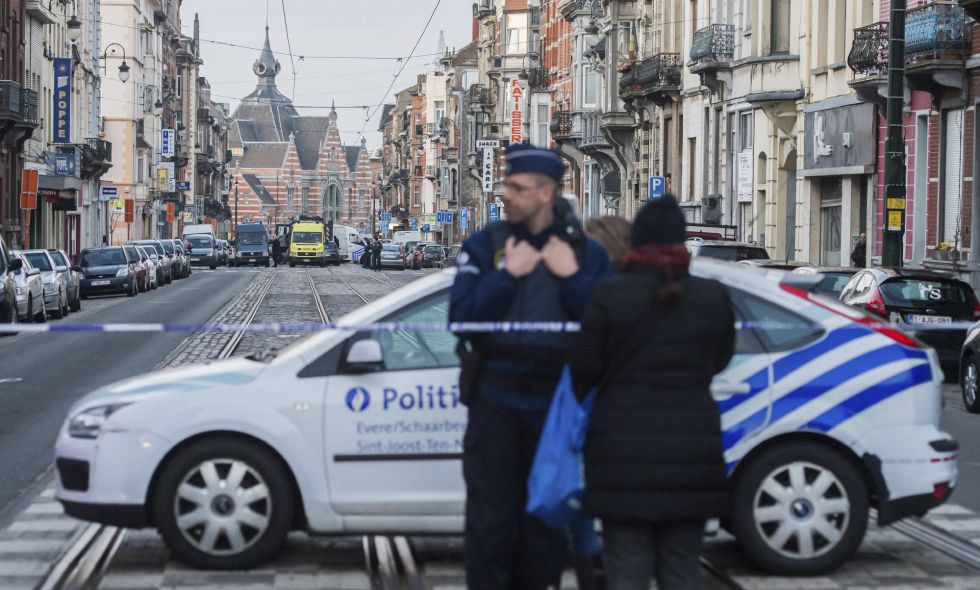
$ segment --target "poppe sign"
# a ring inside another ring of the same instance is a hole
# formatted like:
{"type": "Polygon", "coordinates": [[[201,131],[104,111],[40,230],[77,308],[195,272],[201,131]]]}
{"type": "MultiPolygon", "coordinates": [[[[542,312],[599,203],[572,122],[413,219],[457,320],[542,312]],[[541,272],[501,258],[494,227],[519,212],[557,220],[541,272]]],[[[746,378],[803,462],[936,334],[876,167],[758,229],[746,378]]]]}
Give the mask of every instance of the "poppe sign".
{"type": "Polygon", "coordinates": [[[73,69],[71,58],[55,58],[54,63],[55,78],[53,111],[54,123],[54,131],[53,144],[71,144],[71,104],[73,69]]]}

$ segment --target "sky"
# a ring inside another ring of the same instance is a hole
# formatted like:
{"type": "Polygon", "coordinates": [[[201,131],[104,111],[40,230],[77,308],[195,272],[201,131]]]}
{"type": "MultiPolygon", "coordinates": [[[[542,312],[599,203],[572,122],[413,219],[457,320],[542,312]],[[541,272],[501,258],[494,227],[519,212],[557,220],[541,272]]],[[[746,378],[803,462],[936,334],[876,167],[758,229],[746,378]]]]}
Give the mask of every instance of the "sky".
{"type": "Polygon", "coordinates": [[[191,34],[195,12],[200,16],[203,74],[210,81],[214,101],[237,104],[237,99],[250,93],[257,82],[251,68],[263,45],[267,6],[271,45],[283,67],[276,81],[281,92],[291,97],[302,115],[325,115],[333,100],[338,108],[338,121],[344,143],[357,143],[363,128],[371,151],[381,146],[382,138],[377,131],[380,109],[365,127],[366,113],[362,106],[376,107],[381,102],[392,102],[394,93],[414,84],[417,74],[432,68],[441,30],[450,49],[463,47],[472,40],[472,2],[465,0],[442,0],[415,53],[428,55],[410,60],[387,97],[384,93],[402,64],[393,59],[377,60],[353,59],[317,59],[316,56],[408,56],[419,37],[437,0],[183,0],[181,17],[184,33],[191,34]],[[294,61],[297,73],[293,92],[293,65],[290,61],[284,17],[284,7],[292,50],[294,61]],[[226,46],[208,41],[217,41],[246,46],[253,49],[226,46]]]}

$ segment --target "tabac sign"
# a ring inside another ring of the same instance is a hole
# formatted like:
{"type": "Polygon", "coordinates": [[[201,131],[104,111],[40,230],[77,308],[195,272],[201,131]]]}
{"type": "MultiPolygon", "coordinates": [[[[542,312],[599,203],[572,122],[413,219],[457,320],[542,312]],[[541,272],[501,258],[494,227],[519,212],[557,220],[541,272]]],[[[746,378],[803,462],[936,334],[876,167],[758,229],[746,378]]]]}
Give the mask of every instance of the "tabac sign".
{"type": "Polygon", "coordinates": [[[54,133],[53,144],[71,144],[71,109],[72,77],[73,71],[71,58],[56,58],[54,62],[55,77],[53,114],[54,122],[54,133]]]}

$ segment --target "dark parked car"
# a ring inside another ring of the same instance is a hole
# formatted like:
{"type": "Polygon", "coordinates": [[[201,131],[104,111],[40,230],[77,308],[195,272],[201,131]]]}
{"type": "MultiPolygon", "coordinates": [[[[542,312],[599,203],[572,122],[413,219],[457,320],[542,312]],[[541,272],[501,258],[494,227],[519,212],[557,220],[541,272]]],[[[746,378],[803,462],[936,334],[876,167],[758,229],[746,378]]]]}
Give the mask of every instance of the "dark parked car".
{"type": "Polygon", "coordinates": [[[908,326],[911,334],[936,349],[947,376],[952,377],[957,374],[967,330],[956,323],[980,320],[980,305],[971,287],[966,283],[946,273],[925,270],[876,268],[863,270],[854,275],[841,293],[840,301],[848,305],[861,308],[893,323],[908,326]]]}
{"type": "Polygon", "coordinates": [[[339,250],[335,242],[333,241],[327,241],[324,245],[324,265],[330,265],[339,266],[341,262],[339,250]]]}
{"type": "Polygon", "coordinates": [[[846,286],[854,275],[861,270],[857,268],[808,266],[798,268],[793,271],[794,274],[812,275],[821,274],[824,280],[812,291],[814,292],[835,299],[839,299],[841,294],[846,286]]]}
{"type": "Polygon", "coordinates": [[[409,267],[414,270],[419,270],[423,268],[422,264],[424,256],[425,249],[433,244],[422,242],[417,242],[407,254],[406,259],[409,267]]]}
{"type": "Polygon", "coordinates": [[[219,259],[218,246],[216,241],[211,235],[205,234],[194,234],[185,236],[185,242],[184,246],[189,256],[190,265],[207,266],[212,270],[216,270],[219,259]]]}
{"type": "Polygon", "coordinates": [[[176,280],[184,278],[189,275],[189,262],[178,241],[170,239],[159,240],[165,251],[168,259],[171,261],[171,280],[176,280]]]}
{"type": "Polygon", "coordinates": [[[759,245],[723,240],[706,240],[699,238],[691,238],[686,241],[685,245],[692,255],[717,259],[726,261],[737,262],[748,260],[765,260],[769,259],[767,251],[759,245]]]}
{"type": "Polygon", "coordinates": [[[0,325],[5,324],[14,324],[18,321],[15,285],[12,273],[20,269],[23,263],[21,260],[12,260],[9,255],[9,252],[2,238],[0,238],[0,325]]]}
{"type": "Polygon", "coordinates": [[[159,281],[159,286],[163,286],[172,282],[178,273],[177,266],[177,262],[172,255],[168,255],[168,251],[165,247],[162,240],[140,240],[132,243],[148,248],[152,248],[156,251],[162,275],[159,281]]]}
{"type": "Polygon", "coordinates": [[[139,260],[131,260],[122,247],[101,247],[82,250],[80,261],[80,265],[83,275],[81,285],[83,299],[94,295],[117,294],[126,294],[131,297],[136,296],[139,290],[136,267],[139,260]]]}
{"type": "Polygon", "coordinates": [[[442,268],[446,252],[446,247],[439,245],[427,245],[422,252],[420,264],[422,268],[442,268]]]}

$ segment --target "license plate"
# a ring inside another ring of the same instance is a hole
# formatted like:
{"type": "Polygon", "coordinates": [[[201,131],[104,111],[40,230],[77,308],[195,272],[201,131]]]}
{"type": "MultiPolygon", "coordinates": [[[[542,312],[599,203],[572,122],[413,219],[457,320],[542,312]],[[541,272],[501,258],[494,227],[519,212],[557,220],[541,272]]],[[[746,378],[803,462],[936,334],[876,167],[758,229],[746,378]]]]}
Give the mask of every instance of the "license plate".
{"type": "Polygon", "coordinates": [[[193,258],[192,257],[191,262],[200,262],[200,259],[198,258],[193,258]]]}
{"type": "Polygon", "coordinates": [[[945,316],[934,316],[910,315],[908,317],[909,323],[913,324],[932,325],[943,325],[952,323],[952,318],[945,316]]]}
{"type": "Polygon", "coordinates": [[[92,281],[91,285],[94,286],[105,286],[110,284],[110,280],[98,280],[96,281],[92,281]]]}

